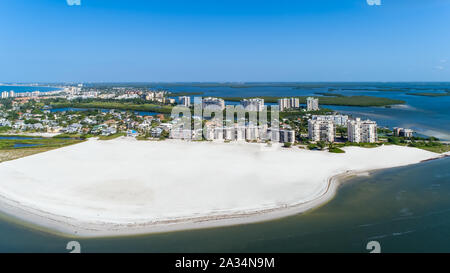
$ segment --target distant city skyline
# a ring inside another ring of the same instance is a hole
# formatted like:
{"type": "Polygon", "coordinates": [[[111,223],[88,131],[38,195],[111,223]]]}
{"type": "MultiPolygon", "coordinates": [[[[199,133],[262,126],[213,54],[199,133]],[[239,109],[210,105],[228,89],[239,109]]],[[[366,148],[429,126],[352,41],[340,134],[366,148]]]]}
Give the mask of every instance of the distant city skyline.
{"type": "Polygon", "coordinates": [[[5,0],[0,2],[0,38],[0,83],[61,82],[153,82],[158,83],[187,82],[450,82],[450,18],[450,2],[441,0],[383,0],[380,5],[369,5],[366,0],[253,1],[208,1],[204,0],[192,1],[83,0],[78,4],[70,6],[66,0],[43,0],[39,1],[5,0]]]}

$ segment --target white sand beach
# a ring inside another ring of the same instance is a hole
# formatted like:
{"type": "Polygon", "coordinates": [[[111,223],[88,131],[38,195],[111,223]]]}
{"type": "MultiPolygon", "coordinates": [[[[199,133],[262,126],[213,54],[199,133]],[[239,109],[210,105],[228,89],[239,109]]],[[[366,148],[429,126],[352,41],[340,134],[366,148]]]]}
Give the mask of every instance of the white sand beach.
{"type": "Polygon", "coordinates": [[[10,215],[53,231],[83,237],[111,236],[148,233],[229,225],[262,221],[299,213],[318,206],[331,199],[337,190],[339,177],[360,172],[407,165],[443,156],[419,149],[396,146],[386,146],[370,149],[351,147],[345,148],[346,154],[334,154],[326,152],[302,150],[296,147],[288,149],[277,146],[268,149],[265,144],[188,142],[171,140],[163,142],[139,141],[128,138],[120,138],[109,141],[90,140],[82,143],[0,164],[0,210],[10,215]]]}

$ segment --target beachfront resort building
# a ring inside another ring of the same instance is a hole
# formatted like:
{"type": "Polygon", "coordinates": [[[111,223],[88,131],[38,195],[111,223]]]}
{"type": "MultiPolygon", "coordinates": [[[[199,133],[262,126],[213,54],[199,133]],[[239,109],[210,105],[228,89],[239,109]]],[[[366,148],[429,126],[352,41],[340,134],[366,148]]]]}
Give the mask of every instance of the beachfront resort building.
{"type": "Polygon", "coordinates": [[[191,105],[191,97],[187,96],[183,96],[179,97],[179,104],[185,107],[190,107],[191,105]]]}
{"type": "Polygon", "coordinates": [[[252,99],[244,99],[240,102],[243,107],[246,111],[257,111],[259,112],[264,110],[264,99],[259,98],[256,98],[252,99]]]}
{"type": "Polygon", "coordinates": [[[307,111],[318,111],[319,109],[319,100],[318,98],[308,97],[307,100],[307,111]]]}
{"type": "Polygon", "coordinates": [[[225,104],[224,100],[219,98],[207,97],[202,100],[202,105],[203,109],[218,109],[222,111],[225,109],[225,104]]]}
{"type": "Polygon", "coordinates": [[[299,98],[281,98],[283,99],[279,99],[278,102],[279,110],[282,111],[289,109],[300,108],[300,102],[299,98]]]}
{"type": "Polygon", "coordinates": [[[413,135],[414,131],[410,129],[400,128],[395,127],[393,130],[394,136],[401,137],[409,138],[413,137],[413,135]]]}
{"type": "Polygon", "coordinates": [[[333,115],[314,115],[310,118],[312,118],[312,120],[331,121],[337,126],[347,126],[348,121],[349,119],[348,115],[340,115],[337,114],[333,115]]]}
{"type": "Polygon", "coordinates": [[[336,127],[333,121],[331,120],[310,119],[308,122],[308,131],[309,139],[313,142],[323,141],[330,142],[334,142],[335,138],[336,127]]]}
{"type": "Polygon", "coordinates": [[[347,128],[348,137],[348,141],[356,143],[374,143],[378,141],[377,128],[377,122],[369,120],[362,121],[359,117],[354,120],[349,120],[347,128]]]}

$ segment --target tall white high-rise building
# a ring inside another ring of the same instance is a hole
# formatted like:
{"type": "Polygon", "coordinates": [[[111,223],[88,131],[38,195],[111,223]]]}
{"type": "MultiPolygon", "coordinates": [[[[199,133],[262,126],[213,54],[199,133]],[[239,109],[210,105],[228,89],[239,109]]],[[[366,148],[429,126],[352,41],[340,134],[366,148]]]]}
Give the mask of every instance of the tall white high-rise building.
{"type": "Polygon", "coordinates": [[[318,111],[319,109],[319,100],[318,98],[308,97],[307,100],[307,111],[318,111]]]}
{"type": "Polygon", "coordinates": [[[331,121],[337,126],[347,126],[347,124],[349,117],[346,115],[314,115],[313,114],[312,119],[315,120],[331,121]]]}
{"type": "Polygon", "coordinates": [[[309,139],[314,142],[322,141],[333,142],[334,142],[335,138],[336,128],[334,122],[330,120],[318,120],[310,119],[308,122],[308,131],[309,139]]]}
{"type": "Polygon", "coordinates": [[[13,98],[14,96],[15,98],[15,93],[12,89],[10,92],[9,90],[9,97],[13,98]]]}
{"type": "Polygon", "coordinates": [[[289,105],[289,99],[285,98],[281,98],[283,99],[278,99],[278,104],[280,112],[281,111],[283,111],[290,108],[289,105]]]}
{"type": "Polygon", "coordinates": [[[259,128],[257,126],[253,125],[248,125],[246,128],[245,132],[246,140],[251,141],[260,139],[259,138],[259,128]]]}
{"type": "Polygon", "coordinates": [[[355,118],[357,119],[348,121],[347,131],[348,135],[348,141],[356,143],[374,143],[378,141],[377,128],[377,124],[375,121],[367,120],[363,121],[359,118],[355,118]]]}
{"type": "Polygon", "coordinates": [[[4,99],[9,97],[9,92],[7,91],[3,91],[1,94],[1,98],[4,99]]]}
{"type": "Polygon", "coordinates": [[[278,104],[280,111],[283,111],[287,109],[296,108],[300,108],[300,102],[299,98],[283,98],[278,100],[278,104]]]}
{"type": "Polygon", "coordinates": [[[188,96],[181,96],[180,98],[179,96],[179,101],[180,105],[187,107],[190,107],[191,105],[191,98],[188,96]]]}
{"type": "Polygon", "coordinates": [[[241,101],[241,104],[246,111],[257,111],[259,112],[264,110],[264,99],[259,98],[256,98],[252,99],[245,99],[241,101]]]}
{"type": "Polygon", "coordinates": [[[299,98],[290,98],[290,104],[291,108],[300,108],[300,102],[299,98]]]}
{"type": "Polygon", "coordinates": [[[202,106],[204,109],[208,108],[212,109],[216,108],[222,110],[226,109],[225,108],[225,103],[223,99],[216,98],[210,97],[206,97],[208,98],[204,98],[202,102],[202,106]]]}
{"type": "Polygon", "coordinates": [[[296,131],[292,130],[283,129],[279,131],[279,142],[284,143],[295,143],[295,132],[296,131]]]}

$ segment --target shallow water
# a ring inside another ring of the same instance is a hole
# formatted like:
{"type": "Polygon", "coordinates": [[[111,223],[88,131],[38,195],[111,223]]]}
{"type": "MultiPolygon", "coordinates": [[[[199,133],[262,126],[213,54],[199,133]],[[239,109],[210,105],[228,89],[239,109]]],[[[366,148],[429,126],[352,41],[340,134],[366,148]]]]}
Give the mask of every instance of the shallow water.
{"type": "Polygon", "coordinates": [[[39,146],[44,144],[27,144],[17,143],[12,147],[17,148],[21,148],[34,147],[39,146]]]}

